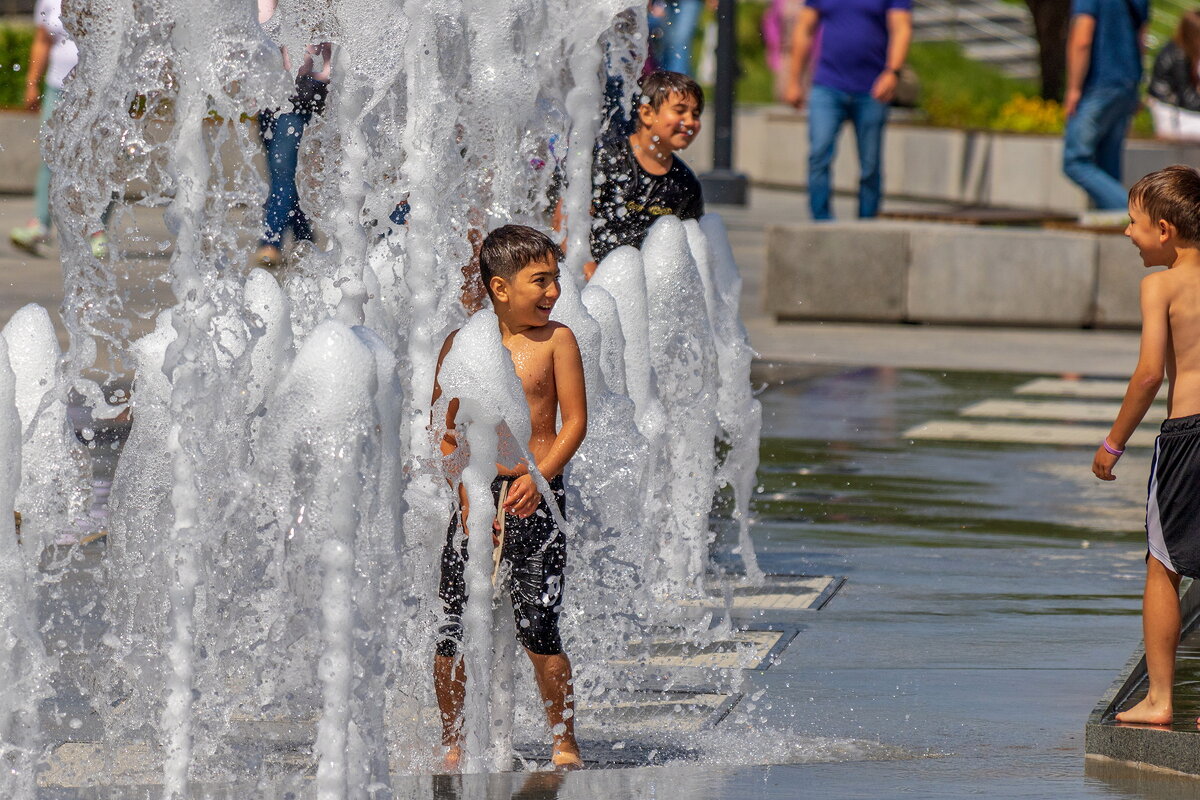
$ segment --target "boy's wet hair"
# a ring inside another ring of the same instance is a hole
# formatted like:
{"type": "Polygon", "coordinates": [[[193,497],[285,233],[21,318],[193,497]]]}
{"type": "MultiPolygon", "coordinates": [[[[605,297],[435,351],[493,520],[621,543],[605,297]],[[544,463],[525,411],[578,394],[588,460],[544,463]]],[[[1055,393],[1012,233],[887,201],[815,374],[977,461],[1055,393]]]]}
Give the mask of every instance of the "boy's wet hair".
{"type": "Polygon", "coordinates": [[[637,127],[641,127],[639,111],[641,104],[649,105],[657,112],[673,92],[696,102],[696,115],[702,114],[704,106],[704,97],[703,90],[697,82],[686,74],[664,70],[657,70],[645,76],[639,82],[640,91],[635,101],[633,114],[637,127]]]}
{"type": "Polygon", "coordinates": [[[1129,201],[1149,216],[1152,222],[1164,220],[1174,225],[1180,238],[1186,241],[1200,243],[1200,173],[1194,168],[1184,165],[1174,165],[1146,175],[1135,183],[1129,192],[1129,201]]]}
{"type": "Polygon", "coordinates": [[[511,224],[494,229],[481,244],[479,257],[480,273],[490,295],[492,276],[510,280],[522,269],[531,263],[544,261],[551,259],[556,263],[564,257],[560,249],[546,234],[528,226],[511,224]]]}

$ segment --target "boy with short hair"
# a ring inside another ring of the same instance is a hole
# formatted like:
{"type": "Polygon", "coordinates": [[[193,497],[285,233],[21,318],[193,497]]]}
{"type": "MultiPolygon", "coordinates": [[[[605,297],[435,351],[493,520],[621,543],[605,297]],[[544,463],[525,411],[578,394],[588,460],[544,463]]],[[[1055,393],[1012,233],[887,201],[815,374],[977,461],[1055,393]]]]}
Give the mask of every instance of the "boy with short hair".
{"type": "MultiPolygon", "coordinates": [[[[549,482],[561,514],[566,512],[562,472],[584,439],[588,419],[583,368],[577,341],[568,327],[549,319],[559,295],[559,249],[546,235],[526,226],[508,225],[494,230],[483,242],[479,254],[480,273],[498,319],[503,345],[509,350],[529,406],[532,434],[527,446],[539,473],[549,482]]],[[[563,770],[583,767],[574,732],[571,664],[563,650],[559,629],[566,552],[566,538],[539,492],[524,458],[515,465],[496,464],[498,475],[491,488],[499,510],[496,528],[503,521],[503,538],[492,537],[501,550],[500,561],[509,563],[508,581],[516,622],[517,637],[530,657],[553,737],[552,763],[563,770]]],[[[440,594],[447,619],[439,631],[434,671],[435,687],[442,721],[447,770],[458,768],[462,750],[462,716],[465,694],[465,668],[459,651],[462,639],[462,616],[466,601],[467,536],[455,537],[462,515],[471,513],[460,485],[460,510],[453,515],[442,552],[440,594]]],[[[441,447],[446,457],[456,452],[455,420],[459,400],[449,401],[441,447]]],[[[457,331],[449,335],[439,355],[438,371],[451,348],[457,331]]],[[[443,393],[435,377],[434,403],[443,393]]]]}
{"type": "Polygon", "coordinates": [[[593,168],[594,199],[591,238],[592,261],[584,266],[585,276],[590,279],[598,263],[611,251],[622,245],[640,247],[650,226],[661,216],[673,215],[681,219],[698,219],[705,214],[701,186],[693,171],[675,154],[690,145],[699,131],[704,102],[703,90],[693,79],[680,73],[659,70],[641,79],[634,133],[602,140],[594,155],[593,168]]]}
{"type": "Polygon", "coordinates": [[[1121,723],[1170,724],[1173,713],[1172,697],[1175,659],[1181,624],[1178,591],[1181,575],[1200,577],[1200,463],[1200,171],[1179,164],[1148,174],[1130,189],[1128,207],[1131,221],[1124,232],[1139,250],[1145,267],[1164,265],[1169,269],[1144,276],[1141,282],[1142,335],[1139,359],[1115,422],[1094,455],[1093,472],[1100,480],[1114,480],[1113,467],[1159,391],[1165,370],[1169,382],[1168,413],[1155,444],[1147,502],[1147,572],[1143,608],[1143,626],[1149,686],[1147,698],[1116,716],[1121,723]]]}

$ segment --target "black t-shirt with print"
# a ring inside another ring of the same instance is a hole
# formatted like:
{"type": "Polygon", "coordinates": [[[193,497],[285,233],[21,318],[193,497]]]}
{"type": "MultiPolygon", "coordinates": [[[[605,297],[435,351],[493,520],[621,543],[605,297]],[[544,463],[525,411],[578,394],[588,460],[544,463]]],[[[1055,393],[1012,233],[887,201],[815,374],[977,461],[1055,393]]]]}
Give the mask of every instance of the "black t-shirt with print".
{"type": "Polygon", "coordinates": [[[652,175],[644,170],[637,161],[628,138],[622,136],[603,140],[595,151],[593,165],[593,215],[591,245],[593,259],[598,262],[614,249],[623,245],[640,247],[650,226],[661,216],[673,215],[683,220],[700,218],[705,213],[701,185],[692,170],[676,155],[668,172],[662,175],[652,175]]]}

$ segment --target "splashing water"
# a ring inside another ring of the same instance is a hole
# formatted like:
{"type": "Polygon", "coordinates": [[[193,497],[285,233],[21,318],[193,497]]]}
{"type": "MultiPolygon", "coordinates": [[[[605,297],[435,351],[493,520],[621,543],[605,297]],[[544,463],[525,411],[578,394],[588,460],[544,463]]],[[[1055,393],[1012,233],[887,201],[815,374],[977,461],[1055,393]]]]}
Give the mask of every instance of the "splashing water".
{"type": "MultiPolygon", "coordinates": [[[[0,742],[8,797],[33,797],[35,768],[63,739],[35,725],[37,703],[64,682],[67,660],[51,661],[35,628],[35,585],[59,581],[89,559],[80,545],[59,541],[86,513],[87,443],[76,438],[66,409],[81,404],[96,421],[133,417],[113,482],[102,568],[89,572],[98,601],[80,610],[59,594],[66,628],[101,628],[76,685],[99,723],[88,780],[117,783],[130,762],[159,775],[165,797],[184,797],[194,781],[299,780],[315,763],[318,798],[367,797],[393,774],[429,772],[439,735],[429,672],[438,612],[439,553],[452,502],[427,432],[435,359],[446,334],[462,327],[442,376],[448,394],[459,397],[471,460],[463,477],[472,502],[487,507],[501,421],[523,442],[529,413],[488,309],[469,318],[460,300],[474,235],[508,221],[547,227],[556,195],[562,197],[568,258],[555,318],[573,328],[583,353],[590,415],[588,437],[567,471],[570,562],[562,632],[575,667],[575,701],[585,710],[640,679],[639,658],[655,634],[702,642],[713,637],[713,613],[696,604],[713,569],[709,517],[718,490],[732,489],[745,581],[761,579],[749,537],[749,500],[762,414],[748,387],[750,352],[737,312],[740,281],[720,219],[658,221],[641,249],[614,250],[585,288],[576,283],[590,228],[590,162],[602,108],[605,37],[644,36],[643,4],[625,0],[584,3],[490,0],[292,2],[277,9],[278,42],[267,38],[247,0],[80,0],[64,15],[82,58],[49,130],[54,200],[62,244],[69,349],[60,355],[46,311],[29,307],[13,318],[0,341],[0,507],[27,514],[19,546],[0,512],[0,587],[9,635],[0,650],[0,742]],[[286,272],[244,269],[266,191],[253,115],[283,105],[294,89],[279,54],[324,41],[334,44],[329,106],[305,128],[298,191],[327,240],[297,247],[286,272]],[[114,255],[97,260],[85,239],[115,196],[114,255]],[[412,209],[403,226],[388,221],[402,201],[412,209]],[[136,382],[130,395],[109,391],[126,375],[136,382]],[[164,283],[173,297],[158,303],[153,288],[164,283]],[[60,556],[40,564],[47,546],[60,556]]],[[[533,694],[527,668],[518,661],[505,603],[492,607],[486,535],[472,536],[466,628],[468,772],[509,769],[516,740],[545,740],[543,721],[521,704],[533,694]]],[[[629,88],[641,64],[617,61],[629,88]]]]}

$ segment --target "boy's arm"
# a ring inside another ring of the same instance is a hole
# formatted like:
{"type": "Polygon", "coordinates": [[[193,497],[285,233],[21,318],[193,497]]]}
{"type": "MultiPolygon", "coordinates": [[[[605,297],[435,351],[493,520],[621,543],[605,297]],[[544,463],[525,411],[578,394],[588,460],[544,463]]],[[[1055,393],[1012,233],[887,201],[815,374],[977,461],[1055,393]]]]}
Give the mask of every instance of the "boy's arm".
{"type": "MultiPolygon", "coordinates": [[[[582,361],[577,342],[571,330],[564,326],[555,331],[552,340],[554,347],[553,357],[555,386],[562,425],[549,451],[537,464],[538,470],[547,481],[560,474],[585,438],[587,426],[587,410],[586,389],[582,361]]],[[[528,516],[536,510],[540,496],[530,475],[524,475],[512,483],[505,504],[505,509],[518,516],[528,516]]]]}
{"type": "MultiPolygon", "coordinates": [[[[452,455],[457,448],[457,440],[454,432],[458,407],[458,401],[456,397],[448,403],[440,445],[441,451],[444,456],[452,455]]],[[[436,367],[434,384],[431,402],[431,426],[433,423],[432,414],[437,402],[442,397],[442,391],[438,378],[444,360],[451,349],[458,330],[456,330],[447,336],[440,351],[436,367]]]]}
{"type": "MultiPolygon", "coordinates": [[[[1114,449],[1123,451],[1129,438],[1140,423],[1157,395],[1163,380],[1169,336],[1168,299],[1162,273],[1145,276],[1141,284],[1142,332],[1138,364],[1133,373],[1120,410],[1106,439],[1107,444],[1114,449]]],[[[1112,470],[1120,456],[1110,453],[1102,443],[1094,456],[1093,473],[1102,480],[1115,480],[1112,470]]]]}

